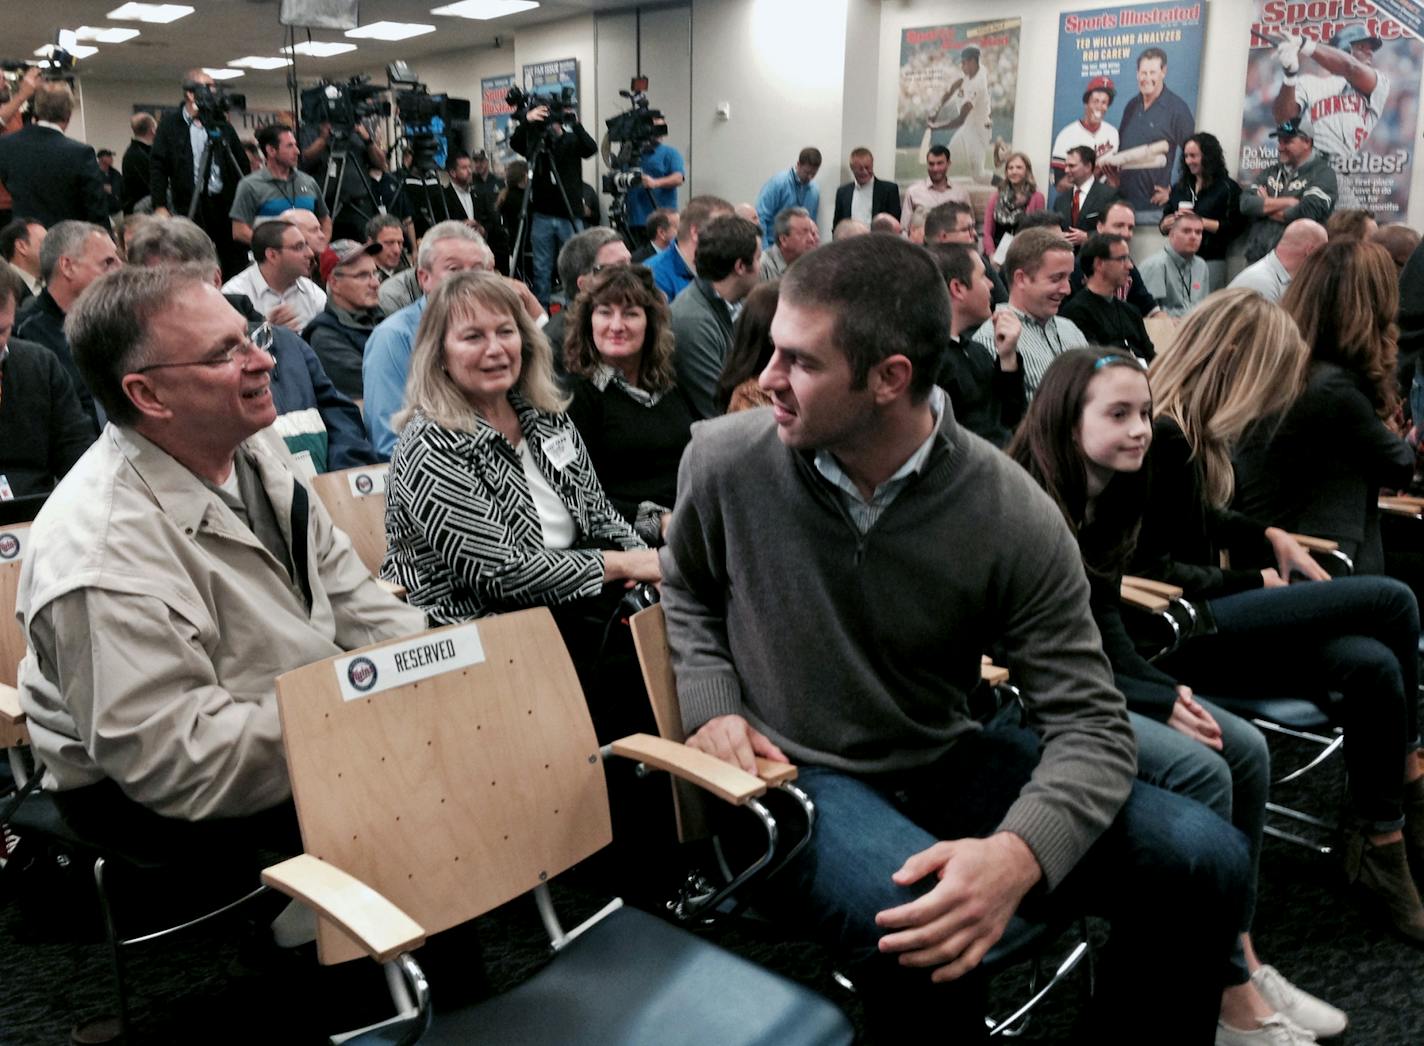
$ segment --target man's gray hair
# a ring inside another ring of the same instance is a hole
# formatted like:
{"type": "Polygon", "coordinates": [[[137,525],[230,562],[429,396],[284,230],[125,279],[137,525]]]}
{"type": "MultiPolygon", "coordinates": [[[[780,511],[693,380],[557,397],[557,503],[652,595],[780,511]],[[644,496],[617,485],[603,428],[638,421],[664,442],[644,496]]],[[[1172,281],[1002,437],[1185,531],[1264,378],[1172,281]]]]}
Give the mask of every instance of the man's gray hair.
{"type": "Polygon", "coordinates": [[[150,218],[138,226],[128,240],[127,251],[129,263],[144,266],[201,263],[215,268],[220,264],[213,241],[203,229],[186,217],[150,218]]]}
{"type": "Polygon", "coordinates": [[[478,244],[489,251],[488,245],[482,236],[460,220],[447,220],[434,225],[421,237],[417,261],[417,268],[428,273],[433,260],[434,245],[442,240],[460,239],[478,244]]]}
{"type": "Polygon", "coordinates": [[[791,220],[796,217],[800,217],[812,220],[810,213],[806,208],[799,206],[790,206],[783,209],[774,216],[774,234],[777,241],[789,234],[791,227],[791,220]]]}
{"type": "Polygon", "coordinates": [[[559,279],[570,302],[577,291],[577,280],[580,276],[587,275],[593,268],[597,254],[607,244],[621,239],[621,235],[609,227],[595,226],[579,233],[569,239],[560,250],[557,261],[559,279]]]}
{"type": "Polygon", "coordinates": [[[123,378],[148,363],[148,333],[154,316],[191,293],[195,284],[211,285],[211,268],[205,264],[153,267],[125,266],[92,282],[78,298],[65,318],[64,330],[72,353],[87,386],[115,424],[131,425],[141,417],[122,387],[123,378]]]}
{"type": "Polygon", "coordinates": [[[96,224],[77,220],[65,220],[57,223],[47,231],[40,253],[41,277],[46,283],[50,282],[60,259],[64,257],[75,258],[81,254],[89,237],[96,233],[108,237],[108,232],[96,224]]]}

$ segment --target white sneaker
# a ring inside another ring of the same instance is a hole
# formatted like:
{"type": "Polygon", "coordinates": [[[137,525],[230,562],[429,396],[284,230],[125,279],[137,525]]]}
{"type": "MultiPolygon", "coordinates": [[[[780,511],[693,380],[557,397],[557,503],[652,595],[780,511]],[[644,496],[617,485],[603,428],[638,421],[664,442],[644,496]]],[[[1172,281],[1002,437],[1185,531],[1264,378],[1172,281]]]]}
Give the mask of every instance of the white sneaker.
{"type": "Polygon", "coordinates": [[[1348,1026],[1348,1017],[1343,1011],[1298,988],[1271,966],[1263,965],[1251,976],[1251,980],[1267,1004],[1299,1027],[1312,1032],[1318,1039],[1330,1038],[1341,1034],[1348,1026]]]}
{"type": "Polygon", "coordinates": [[[1305,1046],[1316,1041],[1316,1036],[1277,1013],[1258,1022],[1258,1027],[1253,1030],[1242,1030],[1218,1021],[1214,1042],[1216,1046],[1305,1046]]]}

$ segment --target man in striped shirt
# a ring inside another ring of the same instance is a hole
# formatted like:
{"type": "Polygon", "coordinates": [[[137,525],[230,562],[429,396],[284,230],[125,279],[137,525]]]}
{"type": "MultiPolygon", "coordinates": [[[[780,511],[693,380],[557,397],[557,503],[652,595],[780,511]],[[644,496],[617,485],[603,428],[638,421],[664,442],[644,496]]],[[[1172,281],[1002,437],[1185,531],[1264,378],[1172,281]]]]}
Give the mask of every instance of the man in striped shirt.
{"type": "MultiPolygon", "coordinates": [[[[1074,323],[1058,315],[1059,308],[1069,294],[1074,258],[1071,246],[1056,232],[1046,229],[1031,229],[1016,236],[1007,254],[1002,273],[1009,290],[1009,303],[997,308],[1013,310],[1021,322],[1017,350],[1024,373],[1025,393],[1030,399],[1052,359],[1067,349],[1087,346],[1087,338],[1074,323]]],[[[991,316],[972,336],[993,357],[997,355],[995,322],[991,316]]]]}

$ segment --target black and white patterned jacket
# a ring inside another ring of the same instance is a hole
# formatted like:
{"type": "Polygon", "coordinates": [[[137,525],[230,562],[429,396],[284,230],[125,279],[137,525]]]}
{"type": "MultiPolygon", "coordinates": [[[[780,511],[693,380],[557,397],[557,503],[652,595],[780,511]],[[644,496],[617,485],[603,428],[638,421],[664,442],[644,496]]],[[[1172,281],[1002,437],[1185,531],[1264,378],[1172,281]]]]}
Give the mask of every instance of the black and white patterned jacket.
{"type": "Polygon", "coordinates": [[[405,586],[411,604],[425,610],[433,626],[530,605],[554,605],[597,594],[604,583],[601,548],[638,549],[645,545],[608,501],[576,428],[565,415],[539,412],[514,393],[510,394],[526,441],[543,476],[560,496],[579,529],[574,548],[560,551],[544,547],[540,522],[517,451],[497,430],[482,421],[474,433],[446,429],[418,412],[405,427],[393,452],[387,484],[386,526],[388,547],[380,576],[405,586]],[[546,440],[571,435],[576,456],[560,470],[546,454],[546,440]]]}

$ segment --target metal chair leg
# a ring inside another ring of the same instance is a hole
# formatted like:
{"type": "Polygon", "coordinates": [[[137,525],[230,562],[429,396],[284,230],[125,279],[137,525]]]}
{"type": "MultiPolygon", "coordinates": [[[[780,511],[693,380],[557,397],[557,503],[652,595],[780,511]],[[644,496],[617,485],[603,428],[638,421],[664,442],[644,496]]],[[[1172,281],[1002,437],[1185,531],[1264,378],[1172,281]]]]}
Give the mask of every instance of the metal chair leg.
{"type": "Polygon", "coordinates": [[[119,1041],[127,1041],[129,1029],[128,999],[122,951],[123,943],[119,935],[105,879],[106,860],[102,856],[95,859],[94,876],[107,939],[110,947],[111,965],[118,1009],[119,1041]]]}

